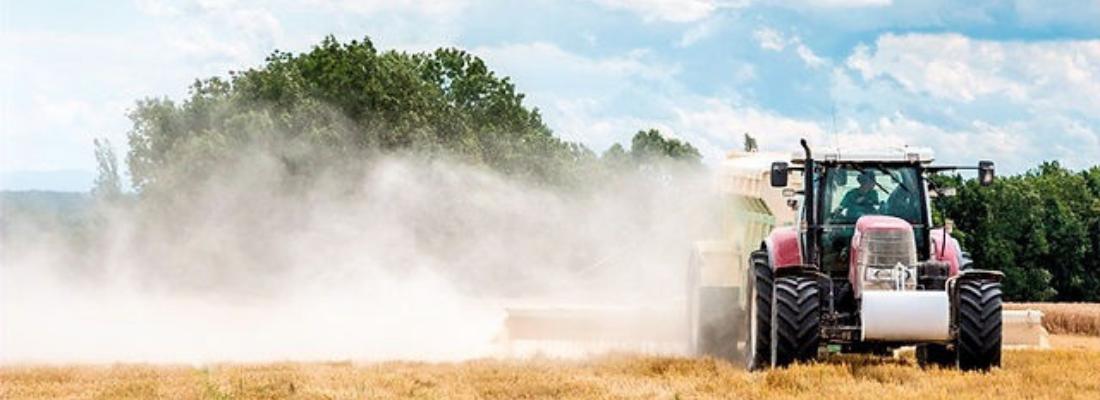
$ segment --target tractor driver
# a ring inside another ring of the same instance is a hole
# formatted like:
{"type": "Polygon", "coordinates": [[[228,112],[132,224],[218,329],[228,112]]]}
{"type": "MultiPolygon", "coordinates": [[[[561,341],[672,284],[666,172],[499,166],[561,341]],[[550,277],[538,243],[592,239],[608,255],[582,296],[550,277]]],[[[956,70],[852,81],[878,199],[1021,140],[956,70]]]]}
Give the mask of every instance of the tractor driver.
{"type": "Polygon", "coordinates": [[[917,187],[912,174],[908,174],[902,173],[898,185],[887,199],[884,212],[890,215],[904,219],[911,222],[919,220],[920,207],[919,198],[916,194],[917,187]]]}
{"type": "Polygon", "coordinates": [[[857,181],[860,186],[851,190],[845,194],[840,204],[842,208],[846,210],[845,215],[850,218],[855,219],[866,214],[873,214],[877,213],[877,207],[879,203],[878,193],[875,189],[876,185],[874,171],[862,171],[857,177],[857,181]]]}

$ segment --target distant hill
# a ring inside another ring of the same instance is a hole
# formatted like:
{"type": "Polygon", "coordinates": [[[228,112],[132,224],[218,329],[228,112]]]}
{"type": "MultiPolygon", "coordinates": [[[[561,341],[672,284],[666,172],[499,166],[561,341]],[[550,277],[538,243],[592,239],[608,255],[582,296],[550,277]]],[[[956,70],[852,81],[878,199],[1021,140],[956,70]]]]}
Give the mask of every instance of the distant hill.
{"type": "Polygon", "coordinates": [[[94,201],[88,193],[32,190],[32,191],[5,191],[0,191],[0,223],[6,223],[18,219],[46,219],[63,222],[78,222],[85,219],[91,211],[94,201]]]}
{"type": "Polygon", "coordinates": [[[33,190],[67,192],[84,192],[90,190],[95,179],[95,173],[87,170],[53,170],[43,171],[20,170],[0,172],[0,190],[19,191],[33,190]]]}

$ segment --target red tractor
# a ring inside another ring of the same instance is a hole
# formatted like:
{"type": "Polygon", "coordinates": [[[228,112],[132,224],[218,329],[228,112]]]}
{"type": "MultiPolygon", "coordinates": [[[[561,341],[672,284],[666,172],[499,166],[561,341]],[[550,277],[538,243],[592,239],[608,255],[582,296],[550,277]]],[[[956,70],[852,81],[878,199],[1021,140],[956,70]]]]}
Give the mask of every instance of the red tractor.
{"type": "MultiPolygon", "coordinates": [[[[938,193],[928,180],[931,173],[975,167],[933,166],[929,150],[906,148],[877,152],[843,152],[831,149],[814,155],[803,139],[803,153],[791,161],[771,164],[770,182],[773,187],[787,187],[789,171],[801,172],[802,190],[793,193],[799,209],[794,226],[776,228],[750,256],[745,293],[748,333],[743,351],[750,369],[779,367],[816,358],[823,347],[832,352],[887,354],[898,347],[915,345],[918,363],[982,371],[1001,364],[1001,272],[977,269],[944,228],[934,228],[929,199],[938,193]]],[[[993,162],[983,161],[976,167],[981,185],[991,185],[994,175],[993,162]]]]}

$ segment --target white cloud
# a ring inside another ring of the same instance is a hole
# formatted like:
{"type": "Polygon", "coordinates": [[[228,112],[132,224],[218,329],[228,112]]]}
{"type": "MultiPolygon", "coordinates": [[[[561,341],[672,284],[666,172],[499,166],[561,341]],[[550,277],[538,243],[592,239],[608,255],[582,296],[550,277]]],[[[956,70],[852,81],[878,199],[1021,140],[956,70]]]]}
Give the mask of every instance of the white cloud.
{"type": "Polygon", "coordinates": [[[711,36],[717,31],[720,19],[710,19],[695,24],[684,32],[676,42],[676,47],[687,47],[693,45],[701,40],[711,36]]]}
{"type": "Polygon", "coordinates": [[[846,131],[842,136],[846,143],[857,143],[870,137],[895,146],[904,145],[927,147],[934,150],[938,161],[942,164],[975,165],[979,158],[987,159],[996,157],[999,164],[1020,168],[1026,164],[1026,160],[1038,156],[1029,135],[1021,134],[1019,124],[994,125],[980,120],[973,120],[967,125],[959,129],[947,129],[915,120],[899,112],[889,116],[884,116],[858,131],[846,131]]]}
{"type": "Polygon", "coordinates": [[[203,69],[209,73],[223,73],[227,69],[262,60],[283,38],[283,28],[278,18],[262,3],[208,0],[193,0],[178,2],[169,2],[158,0],[135,0],[135,5],[145,13],[157,20],[160,39],[174,50],[173,55],[205,65],[203,69]]]}
{"type": "Polygon", "coordinates": [[[141,41],[129,41],[122,37],[112,35],[10,32],[0,35],[0,53],[7,56],[0,67],[0,75],[16,78],[5,81],[0,90],[0,171],[73,169],[78,170],[95,170],[91,148],[92,138],[107,137],[117,146],[125,146],[125,133],[128,126],[125,111],[136,99],[171,93],[149,89],[159,80],[163,82],[172,81],[182,91],[194,76],[174,81],[180,71],[168,58],[158,55],[157,49],[141,41]]]}
{"type": "Polygon", "coordinates": [[[796,36],[787,37],[778,31],[767,27],[763,27],[753,32],[753,36],[758,42],[761,48],[774,51],[781,52],[790,46],[794,49],[796,54],[803,62],[812,67],[819,67],[827,65],[827,61],[817,55],[796,36]]]}
{"type": "Polygon", "coordinates": [[[936,149],[950,162],[970,162],[979,158],[994,158],[1005,171],[1019,172],[1035,166],[1038,161],[1056,159],[1075,169],[1095,165],[1095,154],[1100,154],[1100,120],[1094,112],[1100,108],[1100,40],[1073,40],[1028,42],[979,40],[956,34],[883,34],[870,46],[857,46],[834,77],[833,92],[838,98],[842,113],[853,116],[863,124],[847,130],[882,135],[896,135],[936,149]]]}
{"type": "MultiPolygon", "coordinates": [[[[790,118],[747,104],[741,104],[734,93],[725,98],[702,97],[683,89],[677,80],[679,67],[661,63],[646,50],[635,50],[605,57],[587,57],[570,52],[550,43],[541,42],[479,49],[474,51],[498,71],[513,78],[529,97],[531,104],[540,108],[547,122],[556,134],[568,140],[583,142],[596,151],[602,151],[614,143],[627,141],[639,129],[657,128],[667,135],[687,140],[700,149],[708,160],[720,159],[731,149],[738,148],[745,132],[756,135],[764,147],[797,146],[797,139],[803,137],[822,137],[824,130],[814,122],[790,118]],[[623,103],[639,104],[633,109],[623,110],[623,103]]],[[[732,73],[736,79],[755,79],[753,66],[747,64],[732,73]]]]}
{"type": "Polygon", "coordinates": [[[527,91],[552,90],[557,93],[568,94],[600,93],[612,94],[625,89],[635,80],[669,83],[678,72],[677,67],[658,63],[646,49],[636,49],[621,54],[600,58],[586,57],[566,50],[548,41],[522,44],[510,44],[497,47],[485,47],[474,49],[474,53],[486,60],[495,70],[513,78],[527,91]]]}
{"type": "Polygon", "coordinates": [[[791,150],[797,147],[798,139],[804,137],[821,138],[825,132],[816,122],[790,118],[751,106],[735,104],[729,101],[709,97],[690,107],[678,107],[675,112],[676,118],[669,124],[675,129],[695,143],[699,143],[719,153],[707,155],[712,157],[724,155],[727,151],[739,147],[743,134],[748,133],[756,137],[761,148],[767,150],[791,150]]]}
{"type": "Polygon", "coordinates": [[[823,66],[827,63],[826,60],[818,56],[807,46],[799,42],[796,46],[796,52],[799,57],[808,65],[812,67],[819,67],[823,66]]]}
{"type": "Polygon", "coordinates": [[[782,34],[775,30],[770,28],[763,27],[753,32],[753,36],[758,42],[761,48],[769,50],[781,51],[789,44],[782,34]]]}
{"type": "Polygon", "coordinates": [[[714,0],[592,0],[610,9],[621,9],[639,14],[647,21],[657,20],[682,23],[699,21],[711,16],[720,5],[714,0]]]}
{"type": "Polygon", "coordinates": [[[816,122],[791,118],[750,105],[740,105],[725,99],[688,96],[665,99],[672,111],[672,115],[661,117],[642,117],[631,115],[605,115],[608,105],[592,99],[562,101],[555,105],[554,112],[561,115],[553,121],[553,127],[558,134],[568,138],[572,132],[585,133],[585,142],[592,146],[594,137],[599,137],[602,145],[592,147],[599,152],[616,142],[628,142],[630,136],[640,129],[655,128],[668,136],[686,140],[699,149],[709,163],[721,159],[731,150],[740,148],[743,133],[754,135],[763,150],[790,151],[796,150],[799,138],[807,138],[818,143],[823,143],[827,136],[825,130],[816,122]]]}
{"type": "Polygon", "coordinates": [[[927,94],[936,98],[968,103],[984,98],[1004,99],[1037,110],[1072,110],[1092,115],[1100,106],[1100,40],[1045,42],[1004,42],[977,40],[956,34],[914,34],[900,35],[886,34],[876,40],[874,47],[859,46],[847,61],[847,67],[857,72],[866,80],[887,78],[895,81],[910,92],[927,94]]]}
{"type": "Polygon", "coordinates": [[[666,109],[667,96],[678,90],[675,76],[680,72],[677,66],[664,64],[656,60],[648,50],[637,49],[603,57],[588,57],[568,51],[552,43],[536,42],[473,49],[473,53],[484,59],[499,74],[511,77],[527,96],[528,104],[539,108],[550,126],[560,136],[568,140],[584,142],[596,150],[601,150],[646,126],[638,115],[651,114],[647,111],[630,113],[615,109],[622,102],[636,102],[649,109],[666,109]]]}

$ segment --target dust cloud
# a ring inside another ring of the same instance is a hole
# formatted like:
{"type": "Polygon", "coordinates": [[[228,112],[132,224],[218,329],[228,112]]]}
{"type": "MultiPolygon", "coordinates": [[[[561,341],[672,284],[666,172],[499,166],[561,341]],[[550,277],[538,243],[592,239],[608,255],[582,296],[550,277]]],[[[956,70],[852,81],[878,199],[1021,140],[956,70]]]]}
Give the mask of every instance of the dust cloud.
{"type": "Polygon", "coordinates": [[[62,224],[22,221],[14,215],[4,216],[0,277],[0,363],[144,362],[189,363],[297,360],[453,360],[498,356],[506,307],[515,304],[583,304],[641,306],[681,301],[691,242],[713,235],[718,215],[708,170],[630,170],[605,179],[596,187],[577,191],[542,187],[461,162],[410,156],[385,156],[374,160],[353,174],[324,174],[304,192],[289,189],[277,157],[257,155],[226,166],[170,201],[131,200],[121,205],[94,207],[95,223],[75,235],[62,224]]]}

